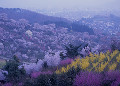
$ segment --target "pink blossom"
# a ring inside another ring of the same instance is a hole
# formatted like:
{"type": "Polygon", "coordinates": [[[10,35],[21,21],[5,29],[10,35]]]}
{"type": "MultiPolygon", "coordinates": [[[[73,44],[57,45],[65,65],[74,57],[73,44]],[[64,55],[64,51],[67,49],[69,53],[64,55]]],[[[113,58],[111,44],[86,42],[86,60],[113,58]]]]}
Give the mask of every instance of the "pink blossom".
{"type": "Polygon", "coordinates": [[[111,86],[119,86],[120,84],[120,77],[118,77],[117,80],[112,83],[111,86]]]}
{"type": "Polygon", "coordinates": [[[98,73],[90,72],[83,72],[81,73],[76,76],[74,85],[77,86],[101,86],[102,79],[102,75],[98,73]]]}
{"type": "Polygon", "coordinates": [[[42,74],[52,74],[54,72],[50,71],[46,71],[44,72],[33,72],[31,75],[32,78],[36,78],[42,74]]]}
{"type": "Polygon", "coordinates": [[[31,74],[32,79],[33,78],[37,78],[40,74],[42,72],[35,72],[31,74]]]}
{"type": "Polygon", "coordinates": [[[2,86],[12,86],[12,83],[7,83],[2,86]]]}
{"type": "Polygon", "coordinates": [[[66,59],[61,61],[60,64],[61,65],[71,64],[73,60],[74,59],[68,58],[66,59]]]}

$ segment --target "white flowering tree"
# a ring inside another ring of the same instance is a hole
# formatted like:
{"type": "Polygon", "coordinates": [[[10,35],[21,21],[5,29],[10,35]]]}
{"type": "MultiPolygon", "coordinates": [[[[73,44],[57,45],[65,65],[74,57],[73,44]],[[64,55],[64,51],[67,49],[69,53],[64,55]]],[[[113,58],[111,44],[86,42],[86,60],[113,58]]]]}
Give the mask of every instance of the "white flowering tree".
{"type": "Polygon", "coordinates": [[[33,33],[32,35],[32,31],[28,30],[25,32],[28,36],[32,37],[33,33]]]}
{"type": "Polygon", "coordinates": [[[3,73],[4,73],[4,71],[0,69],[0,80],[5,80],[5,77],[3,73]]]}
{"type": "Polygon", "coordinates": [[[60,58],[60,52],[50,53],[52,52],[48,52],[45,54],[44,61],[46,61],[48,66],[55,66],[59,65],[61,59],[60,58]]]}
{"type": "Polygon", "coordinates": [[[43,61],[42,60],[38,60],[38,62],[36,63],[30,63],[28,64],[26,63],[20,66],[21,68],[23,66],[27,74],[31,74],[33,72],[41,71],[39,70],[43,68],[42,67],[43,61]]]}
{"type": "Polygon", "coordinates": [[[82,56],[84,57],[90,54],[90,47],[88,46],[84,48],[83,48],[80,53],[80,54],[84,55],[82,56]]]}
{"type": "Polygon", "coordinates": [[[99,53],[99,50],[101,46],[99,44],[90,50],[92,51],[90,52],[97,54],[99,53]]]}

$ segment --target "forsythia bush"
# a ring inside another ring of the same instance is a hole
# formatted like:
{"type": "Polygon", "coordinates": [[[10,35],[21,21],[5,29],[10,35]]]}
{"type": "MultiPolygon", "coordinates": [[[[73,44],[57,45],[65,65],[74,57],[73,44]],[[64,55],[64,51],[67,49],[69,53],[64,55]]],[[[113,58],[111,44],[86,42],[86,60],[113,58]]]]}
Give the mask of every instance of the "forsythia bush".
{"type": "Polygon", "coordinates": [[[113,51],[111,54],[108,50],[106,53],[102,53],[102,52],[99,54],[94,54],[90,53],[90,55],[85,57],[85,58],[80,59],[79,57],[75,59],[74,60],[73,62],[65,67],[59,68],[61,69],[56,70],[56,74],[60,74],[63,73],[68,72],[68,70],[72,69],[70,68],[75,68],[75,69],[79,67],[81,69],[87,71],[92,71],[99,72],[113,70],[117,70],[115,69],[120,70],[120,66],[119,68],[120,62],[120,52],[117,50],[113,51]]]}

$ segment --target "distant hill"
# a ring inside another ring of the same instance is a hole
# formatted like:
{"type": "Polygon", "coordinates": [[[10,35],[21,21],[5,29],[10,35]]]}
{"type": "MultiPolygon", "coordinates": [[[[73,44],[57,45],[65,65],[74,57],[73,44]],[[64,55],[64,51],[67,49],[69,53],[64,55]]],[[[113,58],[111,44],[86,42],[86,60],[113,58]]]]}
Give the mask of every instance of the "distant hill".
{"type": "Polygon", "coordinates": [[[0,8],[0,13],[6,13],[9,19],[19,20],[20,19],[25,19],[29,21],[29,23],[32,23],[30,24],[34,23],[38,23],[42,25],[45,25],[53,23],[56,24],[57,27],[64,27],[70,29],[68,30],[72,30],[78,32],[88,32],[90,34],[94,34],[93,29],[88,27],[89,26],[80,25],[74,22],[72,22],[64,18],[49,16],[38,13],[31,11],[23,9],[17,8],[0,8]]]}
{"type": "Polygon", "coordinates": [[[60,21],[69,22],[67,19],[56,17],[49,16],[38,13],[31,11],[23,9],[17,8],[0,8],[0,13],[6,13],[8,16],[8,18],[15,19],[15,20],[22,19],[23,18],[27,20],[31,23],[35,23],[36,22],[40,24],[44,24],[44,22],[49,21],[55,22],[60,21]]]}

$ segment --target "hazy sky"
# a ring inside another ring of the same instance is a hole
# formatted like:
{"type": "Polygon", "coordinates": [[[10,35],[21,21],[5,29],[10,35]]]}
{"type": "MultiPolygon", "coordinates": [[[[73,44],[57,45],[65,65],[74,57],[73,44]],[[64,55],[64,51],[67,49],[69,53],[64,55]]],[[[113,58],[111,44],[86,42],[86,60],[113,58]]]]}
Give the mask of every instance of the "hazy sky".
{"type": "Polygon", "coordinates": [[[120,10],[120,0],[0,0],[0,7],[4,7],[17,8],[28,8],[26,9],[31,8],[39,9],[46,8],[74,8],[72,9],[76,8],[87,9],[85,8],[93,9],[97,8],[98,9],[117,9],[119,8],[120,10]]]}

